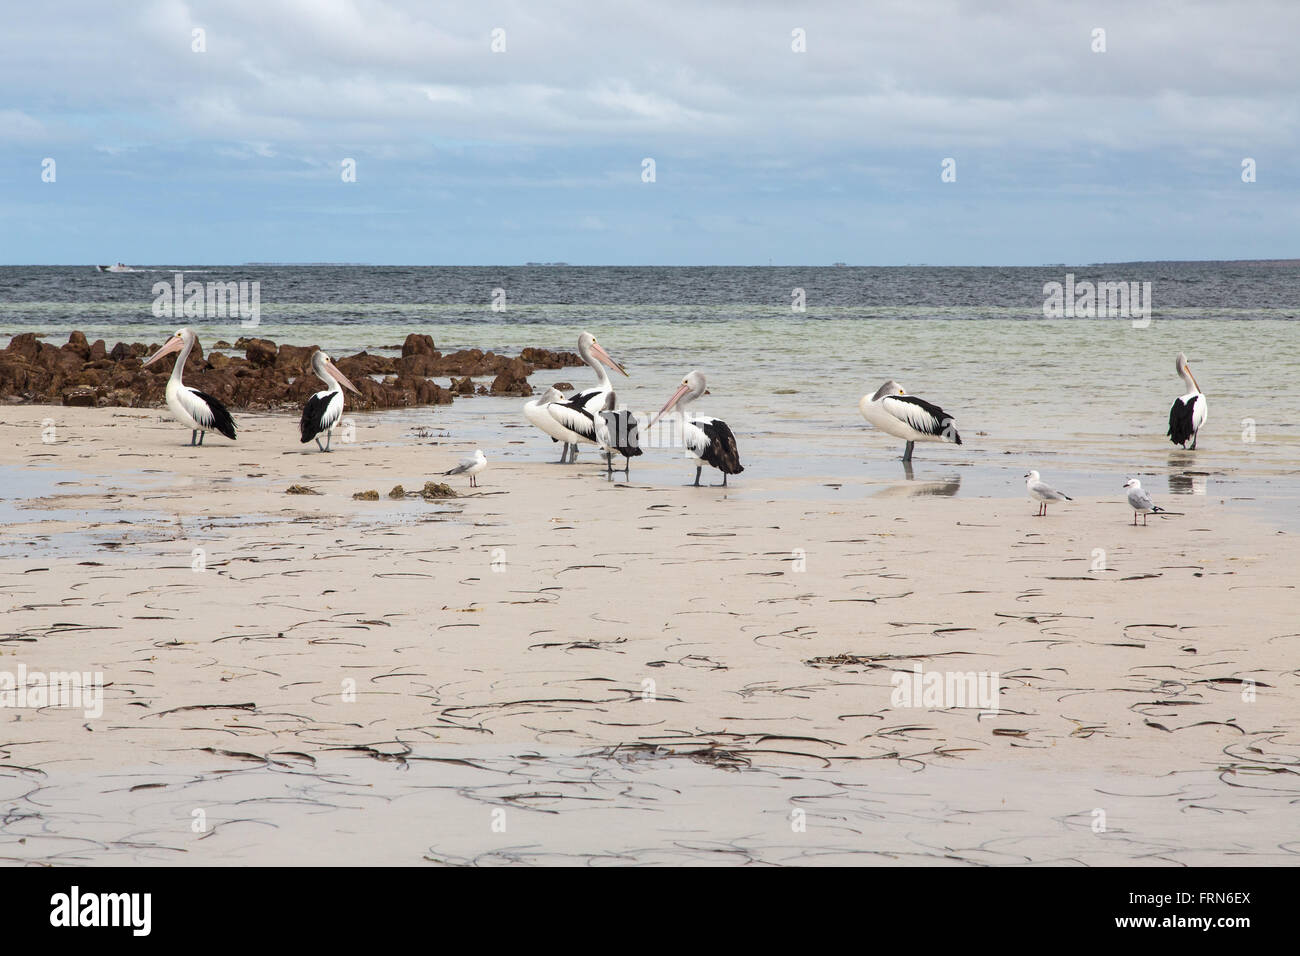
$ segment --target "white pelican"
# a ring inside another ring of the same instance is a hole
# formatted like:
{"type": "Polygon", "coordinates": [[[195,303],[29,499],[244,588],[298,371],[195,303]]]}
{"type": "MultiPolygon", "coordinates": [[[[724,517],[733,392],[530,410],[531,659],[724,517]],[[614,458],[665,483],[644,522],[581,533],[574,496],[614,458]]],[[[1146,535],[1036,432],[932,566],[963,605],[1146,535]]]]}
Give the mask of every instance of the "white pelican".
{"type": "Polygon", "coordinates": [[[1073,501],[1071,497],[1041,481],[1039,471],[1032,470],[1025,475],[1027,493],[1031,499],[1039,502],[1040,506],[1037,516],[1046,516],[1047,502],[1064,500],[1073,501]]]}
{"type": "Polygon", "coordinates": [[[614,390],[612,384],[605,370],[605,366],[618,371],[626,377],[627,373],[623,365],[614,360],[596,340],[594,336],[585,331],[580,334],[578,341],[578,352],[583,361],[596,372],[599,384],[597,388],[581,391],[572,397],[571,401],[580,402],[581,406],[593,414],[604,407],[604,395],[614,390]]]}
{"type": "Polygon", "coordinates": [[[232,440],[236,440],[236,426],[228,410],[219,400],[197,389],[183,385],[182,379],[183,368],[197,340],[196,334],[189,327],[178,330],[163,346],[143,363],[142,367],[147,367],[171,352],[180,352],[166,387],[165,398],[168,408],[178,421],[192,429],[191,446],[202,445],[206,430],[215,430],[232,440]]]}
{"type": "Polygon", "coordinates": [[[863,396],[859,403],[861,414],[869,423],[891,435],[907,440],[902,461],[911,461],[915,442],[949,442],[961,445],[962,441],[951,416],[937,406],[914,396],[907,395],[899,384],[890,379],[872,396],[863,396]]]}
{"type": "Polygon", "coordinates": [[[524,415],[529,422],[551,437],[553,441],[562,442],[562,456],[559,463],[567,463],[571,443],[569,430],[563,427],[548,411],[548,406],[564,402],[564,395],[556,387],[549,387],[539,396],[524,404],[524,415]]]}
{"type": "Polygon", "coordinates": [[[635,416],[627,409],[614,409],[615,396],[612,390],[606,396],[604,407],[594,416],[595,436],[598,445],[605,454],[607,462],[607,477],[613,477],[612,460],[614,453],[623,454],[625,461],[624,474],[630,479],[630,458],[643,454],[639,444],[639,427],[635,416]]]}
{"type": "Polygon", "coordinates": [[[322,351],[318,350],[312,354],[311,365],[316,376],[326,383],[328,388],[312,395],[305,405],[300,423],[301,443],[306,444],[314,438],[320,450],[328,453],[333,429],[340,420],[344,406],[343,387],[347,388],[355,394],[361,394],[358,390],[334,364],[330,356],[322,351]],[[322,446],[318,437],[323,431],[327,436],[326,443],[322,446]]]}
{"type": "Polygon", "coordinates": [[[1143,526],[1147,524],[1147,515],[1151,513],[1161,513],[1166,510],[1155,505],[1149,493],[1142,489],[1140,481],[1136,478],[1130,478],[1123,487],[1128,490],[1127,501],[1134,510],[1134,525],[1137,525],[1137,517],[1140,513],[1143,518],[1143,526]]]}
{"type": "Polygon", "coordinates": [[[444,473],[445,476],[465,474],[470,478],[470,487],[477,487],[477,481],[476,476],[487,467],[487,461],[482,449],[476,449],[473,456],[461,460],[456,467],[444,473]]]}
{"type": "Polygon", "coordinates": [[[1207,404],[1205,395],[1201,392],[1188,366],[1185,354],[1181,352],[1176,356],[1176,371],[1183,380],[1188,390],[1186,394],[1175,400],[1170,410],[1168,436],[1173,444],[1186,447],[1187,440],[1191,440],[1191,450],[1195,450],[1199,431],[1207,419],[1207,404]]]}
{"type": "MultiPolygon", "coordinates": [[[[684,410],[688,404],[709,393],[703,373],[694,369],[683,380],[677,390],[650,423],[650,428],[665,414],[677,406],[683,415],[683,440],[689,457],[707,463],[723,473],[722,487],[726,487],[728,475],[741,473],[744,469],[740,462],[734,434],[725,422],[711,417],[687,417],[684,410]]],[[[699,487],[702,465],[697,465],[694,486],[699,487]]]]}

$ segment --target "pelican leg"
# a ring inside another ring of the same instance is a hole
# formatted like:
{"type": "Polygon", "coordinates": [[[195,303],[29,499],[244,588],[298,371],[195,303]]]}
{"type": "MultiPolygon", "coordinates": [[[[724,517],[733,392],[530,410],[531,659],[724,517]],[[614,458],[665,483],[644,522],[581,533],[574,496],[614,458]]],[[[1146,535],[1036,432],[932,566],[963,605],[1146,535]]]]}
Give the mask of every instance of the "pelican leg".
{"type": "Polygon", "coordinates": [[[1194,433],[1192,441],[1190,450],[1196,450],[1197,445],[1198,433],[1194,433]]]}
{"type": "Polygon", "coordinates": [[[198,445],[202,447],[206,432],[202,430],[199,430],[198,445]]]}
{"type": "Polygon", "coordinates": [[[697,470],[693,487],[700,487],[700,477],[702,470],[702,466],[697,466],[697,470]]]}
{"type": "Polygon", "coordinates": [[[322,446],[318,435],[315,439],[316,444],[317,444],[319,449],[323,452],[326,450],[324,446],[322,446]]]}
{"type": "Polygon", "coordinates": [[[909,440],[906,444],[904,453],[902,460],[909,463],[912,459],[913,451],[915,442],[909,440]]]}
{"type": "Polygon", "coordinates": [[[331,450],[332,429],[326,432],[327,436],[325,448],[325,451],[328,452],[331,450]]]}
{"type": "Polygon", "coordinates": [[[569,446],[567,442],[562,442],[562,451],[561,458],[558,463],[562,464],[567,463],[568,452],[569,446]]]}

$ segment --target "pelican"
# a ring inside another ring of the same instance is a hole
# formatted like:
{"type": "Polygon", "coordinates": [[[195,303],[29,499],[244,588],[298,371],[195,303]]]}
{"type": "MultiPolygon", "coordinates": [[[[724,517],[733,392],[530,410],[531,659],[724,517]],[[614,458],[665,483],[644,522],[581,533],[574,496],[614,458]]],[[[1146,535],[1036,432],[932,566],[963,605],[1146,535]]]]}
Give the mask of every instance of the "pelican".
{"type": "Polygon", "coordinates": [[[1137,517],[1140,513],[1143,518],[1143,526],[1147,524],[1147,515],[1151,513],[1163,513],[1165,509],[1156,506],[1151,497],[1141,486],[1139,479],[1131,478],[1122,486],[1128,490],[1127,501],[1134,510],[1134,527],[1137,523],[1137,517]]]}
{"type": "MultiPolygon", "coordinates": [[[[677,406],[683,415],[683,441],[689,457],[704,462],[721,471],[723,476],[722,487],[726,487],[728,475],[741,473],[744,469],[740,462],[734,434],[725,422],[711,417],[688,417],[685,413],[686,405],[709,393],[702,371],[693,370],[684,379],[676,391],[647,427],[652,427],[658,419],[677,406]]],[[[697,465],[694,487],[699,487],[702,465],[697,465]]]]}
{"type": "Polygon", "coordinates": [[[183,368],[198,339],[194,331],[187,327],[180,329],[157,351],[141,365],[146,368],[171,352],[180,352],[166,387],[165,396],[166,403],[173,416],[181,423],[192,429],[191,446],[202,445],[206,430],[215,430],[232,440],[236,440],[236,426],[228,410],[219,400],[197,389],[184,385],[182,381],[183,368]]]}
{"type": "Polygon", "coordinates": [[[569,430],[563,427],[549,411],[548,406],[564,402],[564,395],[556,387],[550,387],[538,397],[524,404],[524,415],[529,422],[551,437],[553,441],[562,442],[562,456],[559,463],[567,463],[571,443],[569,430]]]}
{"type": "Polygon", "coordinates": [[[1173,444],[1186,447],[1187,440],[1191,440],[1191,450],[1196,450],[1199,431],[1207,419],[1207,402],[1191,372],[1184,353],[1180,352],[1176,358],[1176,371],[1183,380],[1188,390],[1186,394],[1175,400],[1170,410],[1168,436],[1173,444]]]}
{"type": "Polygon", "coordinates": [[[358,390],[335,365],[330,356],[321,350],[312,353],[311,366],[316,376],[326,383],[328,388],[312,395],[305,405],[300,423],[301,443],[306,444],[314,438],[321,451],[328,453],[333,429],[340,420],[344,406],[344,386],[355,394],[361,394],[358,390]],[[326,443],[322,446],[318,437],[321,432],[327,434],[326,443]]]}
{"type": "Polygon", "coordinates": [[[598,379],[598,387],[581,391],[571,397],[567,403],[576,412],[584,413],[589,422],[585,422],[581,415],[558,412],[558,406],[551,407],[561,425],[576,433],[580,437],[568,439],[572,446],[569,460],[571,464],[575,460],[579,441],[595,444],[594,417],[605,405],[606,396],[613,393],[613,385],[604,367],[616,370],[626,377],[627,373],[623,365],[612,358],[590,333],[583,331],[578,337],[578,352],[585,364],[592,368],[598,379]]]}
{"type": "Polygon", "coordinates": [[[902,461],[911,461],[915,442],[949,442],[961,445],[962,441],[951,416],[937,406],[914,396],[907,395],[899,384],[890,379],[873,396],[863,396],[859,403],[860,412],[869,423],[891,435],[907,440],[902,461]]]}
{"type": "Polygon", "coordinates": [[[1032,470],[1025,475],[1027,492],[1030,498],[1039,502],[1040,506],[1037,516],[1045,516],[1048,501],[1073,500],[1071,497],[1041,481],[1039,471],[1032,470]]]}
{"type": "Polygon", "coordinates": [[[443,473],[446,476],[458,475],[463,474],[468,476],[470,481],[470,487],[477,487],[477,481],[476,476],[487,467],[487,461],[482,449],[476,449],[473,456],[462,459],[455,468],[443,473]]]}
{"type": "Polygon", "coordinates": [[[639,427],[635,416],[626,409],[614,410],[615,396],[612,390],[606,395],[604,406],[593,419],[597,444],[606,455],[607,465],[607,477],[613,477],[612,459],[615,452],[624,456],[625,462],[624,473],[630,480],[630,458],[643,454],[639,444],[639,427]]]}

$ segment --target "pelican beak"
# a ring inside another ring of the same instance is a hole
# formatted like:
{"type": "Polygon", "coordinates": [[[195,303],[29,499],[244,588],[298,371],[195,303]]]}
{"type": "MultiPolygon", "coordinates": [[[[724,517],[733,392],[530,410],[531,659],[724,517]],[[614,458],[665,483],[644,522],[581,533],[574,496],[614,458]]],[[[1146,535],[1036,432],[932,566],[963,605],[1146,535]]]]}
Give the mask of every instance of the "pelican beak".
{"type": "Polygon", "coordinates": [[[160,349],[142,363],[142,368],[153,364],[166,355],[180,350],[184,346],[183,338],[179,335],[173,335],[160,349]]]}
{"type": "Polygon", "coordinates": [[[599,343],[593,343],[591,347],[591,352],[604,364],[612,370],[616,370],[621,373],[626,377],[628,374],[623,365],[612,359],[612,358],[599,343]]]}
{"type": "Polygon", "coordinates": [[[356,394],[360,395],[359,391],[335,365],[332,359],[326,363],[326,368],[328,372],[340,385],[356,394]]]}
{"type": "Polygon", "coordinates": [[[655,424],[661,417],[672,409],[690,390],[690,386],[684,382],[676,391],[661,410],[656,414],[647,427],[647,430],[655,424]]]}

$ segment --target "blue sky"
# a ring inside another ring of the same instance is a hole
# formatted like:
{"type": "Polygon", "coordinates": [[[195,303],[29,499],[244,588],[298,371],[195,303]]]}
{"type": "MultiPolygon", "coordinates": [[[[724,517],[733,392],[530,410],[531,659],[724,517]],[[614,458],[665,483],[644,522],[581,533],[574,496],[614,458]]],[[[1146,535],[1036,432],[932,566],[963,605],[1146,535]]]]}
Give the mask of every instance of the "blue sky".
{"type": "Polygon", "coordinates": [[[913,2],[787,3],[370,2],[363,0],[45,3],[11,8],[0,48],[0,263],[335,261],[404,264],[510,264],[533,260],[599,264],[1026,264],[1131,260],[1300,257],[1300,74],[1294,60],[1300,5],[1288,2],[1087,4],[913,2]],[[941,162],[956,159],[957,182],[941,183],[941,162]],[[1245,157],[1257,161],[1257,181],[1240,180],[1245,157]],[[341,162],[356,160],[356,182],[342,182],[341,162]],[[655,183],[641,181],[645,157],[655,159],[655,183]],[[56,162],[54,183],[40,178],[46,157],[56,162]],[[1093,52],[1096,28],[1105,29],[1106,52],[1093,52]],[[806,53],[791,49],[796,28],[806,35],[806,53]],[[495,29],[504,29],[505,51],[492,52],[495,29]],[[195,28],[204,30],[204,52],[193,51],[195,28]]]}

